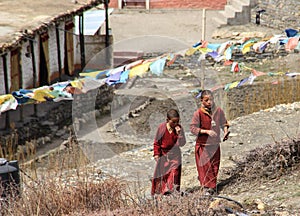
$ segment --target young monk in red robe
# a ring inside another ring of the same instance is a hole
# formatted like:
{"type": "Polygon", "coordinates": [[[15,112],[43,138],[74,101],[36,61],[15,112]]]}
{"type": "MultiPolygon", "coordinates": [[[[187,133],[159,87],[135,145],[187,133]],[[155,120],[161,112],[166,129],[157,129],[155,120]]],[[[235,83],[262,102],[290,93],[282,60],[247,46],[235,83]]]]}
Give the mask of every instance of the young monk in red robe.
{"type": "Polygon", "coordinates": [[[214,102],[214,98],[212,92],[208,90],[204,90],[201,94],[201,106],[194,114],[190,125],[190,129],[191,133],[197,136],[195,148],[195,157],[196,165],[198,173],[198,177],[200,184],[203,188],[206,194],[212,194],[216,192],[217,175],[219,170],[220,160],[220,130],[223,129],[224,131],[224,136],[223,140],[226,140],[228,138],[229,130],[228,132],[229,125],[225,117],[224,111],[220,107],[216,107],[214,102]]]}
{"type": "Polygon", "coordinates": [[[156,162],[156,165],[152,182],[152,187],[151,192],[152,196],[156,194],[166,195],[171,193],[175,191],[180,191],[181,167],[182,160],[180,147],[185,145],[186,141],[184,131],[179,122],[180,119],[178,111],[174,109],[172,109],[167,112],[167,117],[166,122],[160,124],[157,131],[154,141],[154,158],[156,162]]]}

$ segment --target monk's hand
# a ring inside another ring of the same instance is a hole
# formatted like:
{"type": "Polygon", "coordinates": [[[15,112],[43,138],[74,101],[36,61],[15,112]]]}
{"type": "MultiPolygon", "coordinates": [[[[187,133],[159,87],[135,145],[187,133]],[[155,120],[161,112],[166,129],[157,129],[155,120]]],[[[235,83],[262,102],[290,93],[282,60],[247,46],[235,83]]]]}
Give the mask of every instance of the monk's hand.
{"type": "Polygon", "coordinates": [[[227,140],[229,137],[230,131],[227,131],[224,135],[223,142],[227,140]]]}
{"type": "Polygon", "coordinates": [[[155,155],[154,158],[155,161],[157,162],[159,158],[159,156],[157,155],[155,155]]]}
{"type": "Polygon", "coordinates": [[[181,127],[180,126],[176,126],[175,129],[177,134],[179,135],[181,131],[181,127]]]}
{"type": "Polygon", "coordinates": [[[206,130],[207,134],[212,137],[216,137],[217,135],[217,133],[213,130],[206,130]]]}

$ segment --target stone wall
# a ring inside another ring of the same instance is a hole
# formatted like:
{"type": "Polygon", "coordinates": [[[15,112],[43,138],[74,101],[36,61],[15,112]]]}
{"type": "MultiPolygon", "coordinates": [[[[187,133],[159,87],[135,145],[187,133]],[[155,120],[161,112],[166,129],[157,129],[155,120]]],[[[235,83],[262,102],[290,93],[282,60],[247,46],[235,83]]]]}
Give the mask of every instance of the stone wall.
{"type": "Polygon", "coordinates": [[[260,21],[261,21],[261,25],[277,29],[281,29],[283,30],[287,28],[292,28],[299,29],[300,4],[300,0],[291,0],[287,1],[277,0],[257,0],[257,4],[255,8],[252,9],[252,22],[255,23],[255,19],[256,11],[261,10],[266,10],[266,12],[262,13],[260,21]]]}
{"type": "Polygon", "coordinates": [[[218,97],[221,97],[226,100],[226,106],[225,108],[228,119],[234,119],[238,117],[250,114],[255,112],[273,107],[276,105],[281,104],[294,103],[292,102],[300,101],[300,78],[291,78],[287,77],[278,84],[266,83],[258,83],[251,85],[246,85],[232,89],[226,92],[225,93],[223,89],[217,90],[218,97]]]}
{"type": "Polygon", "coordinates": [[[109,86],[105,85],[97,89],[92,90],[85,94],[78,95],[74,95],[74,101],[46,102],[38,104],[31,104],[17,107],[17,110],[12,110],[1,114],[0,119],[0,157],[5,157],[10,153],[14,153],[18,150],[18,145],[24,145],[32,140],[37,140],[35,144],[37,147],[50,142],[55,138],[59,138],[68,139],[70,131],[68,127],[74,122],[77,122],[77,127],[80,127],[81,122],[87,122],[93,118],[107,112],[110,106],[109,105],[112,100],[113,94],[113,88],[109,86]]]}

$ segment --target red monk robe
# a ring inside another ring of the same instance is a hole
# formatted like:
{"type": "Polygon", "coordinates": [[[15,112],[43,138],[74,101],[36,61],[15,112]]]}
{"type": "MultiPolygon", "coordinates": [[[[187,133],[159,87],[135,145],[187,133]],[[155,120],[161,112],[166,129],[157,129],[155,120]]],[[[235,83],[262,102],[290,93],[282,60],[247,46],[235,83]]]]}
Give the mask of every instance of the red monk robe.
{"type": "Polygon", "coordinates": [[[154,141],[154,156],[157,155],[160,157],[156,164],[154,176],[152,180],[152,184],[151,195],[158,194],[166,194],[170,193],[175,190],[180,191],[181,167],[181,163],[182,163],[180,146],[184,146],[186,142],[185,135],[182,127],[181,130],[180,135],[177,135],[175,129],[167,130],[167,123],[161,123],[158,128],[154,141]]]}
{"type": "Polygon", "coordinates": [[[195,150],[195,155],[196,165],[198,173],[198,177],[201,186],[216,189],[217,178],[220,162],[220,128],[228,127],[229,126],[224,113],[221,108],[218,107],[212,110],[212,115],[207,111],[203,108],[199,108],[194,114],[190,126],[190,130],[193,134],[197,136],[195,150]],[[200,133],[201,128],[203,130],[214,130],[218,136],[215,137],[211,137],[207,134],[200,133]]]}

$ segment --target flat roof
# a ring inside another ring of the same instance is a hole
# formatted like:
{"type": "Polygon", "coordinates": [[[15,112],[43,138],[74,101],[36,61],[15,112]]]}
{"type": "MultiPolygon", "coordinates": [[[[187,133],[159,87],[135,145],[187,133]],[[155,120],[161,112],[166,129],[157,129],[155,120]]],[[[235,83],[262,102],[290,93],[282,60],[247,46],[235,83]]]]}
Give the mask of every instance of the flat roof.
{"type": "Polygon", "coordinates": [[[23,38],[21,37],[26,37],[26,34],[31,35],[37,31],[45,27],[46,25],[64,18],[69,15],[74,16],[80,14],[85,11],[94,7],[104,8],[103,4],[106,0],[29,0],[0,0],[0,54],[6,50],[16,45],[23,38]],[[28,33],[24,33],[26,29],[28,33]]]}

